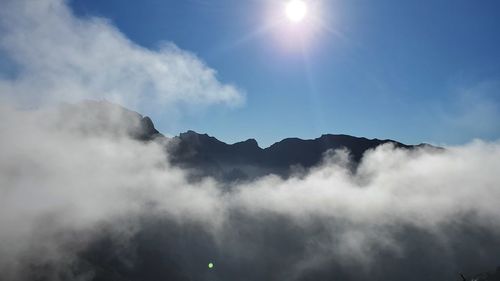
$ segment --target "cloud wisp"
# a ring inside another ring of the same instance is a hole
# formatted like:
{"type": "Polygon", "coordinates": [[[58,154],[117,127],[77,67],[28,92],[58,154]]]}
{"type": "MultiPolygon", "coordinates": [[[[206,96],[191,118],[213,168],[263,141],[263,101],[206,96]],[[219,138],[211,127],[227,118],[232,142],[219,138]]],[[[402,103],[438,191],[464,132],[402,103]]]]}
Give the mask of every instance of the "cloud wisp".
{"type": "Polygon", "coordinates": [[[180,49],[171,43],[166,43],[156,51],[139,46],[127,38],[106,19],[95,17],[78,18],[74,16],[64,0],[46,0],[34,1],[2,0],[0,14],[0,48],[16,67],[10,75],[4,75],[15,79],[0,79],[0,91],[26,105],[37,105],[41,103],[65,101],[77,101],[83,98],[100,99],[104,98],[135,108],[164,108],[175,104],[196,105],[227,104],[236,106],[244,101],[244,93],[235,86],[221,83],[218,79],[216,71],[207,66],[193,54],[180,49]]]}

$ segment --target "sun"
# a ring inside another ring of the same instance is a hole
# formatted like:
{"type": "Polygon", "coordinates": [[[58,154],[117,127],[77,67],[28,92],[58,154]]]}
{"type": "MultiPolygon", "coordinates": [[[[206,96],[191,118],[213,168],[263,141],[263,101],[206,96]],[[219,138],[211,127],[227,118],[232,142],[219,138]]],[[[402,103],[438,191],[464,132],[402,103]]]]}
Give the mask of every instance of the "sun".
{"type": "Polygon", "coordinates": [[[286,3],[285,10],[286,15],[288,19],[292,22],[296,23],[300,22],[304,20],[307,14],[307,6],[305,2],[301,0],[291,0],[286,3]]]}

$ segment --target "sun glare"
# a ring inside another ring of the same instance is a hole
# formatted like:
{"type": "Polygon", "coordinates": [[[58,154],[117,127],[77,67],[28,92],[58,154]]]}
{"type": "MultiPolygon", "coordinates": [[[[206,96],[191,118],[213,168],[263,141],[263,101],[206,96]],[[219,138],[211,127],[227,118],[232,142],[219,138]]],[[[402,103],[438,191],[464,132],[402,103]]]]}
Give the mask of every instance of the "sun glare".
{"type": "Polygon", "coordinates": [[[287,3],[285,9],[286,15],[288,19],[292,22],[297,23],[303,21],[307,14],[307,6],[305,2],[300,0],[292,0],[288,2],[287,3]]]}

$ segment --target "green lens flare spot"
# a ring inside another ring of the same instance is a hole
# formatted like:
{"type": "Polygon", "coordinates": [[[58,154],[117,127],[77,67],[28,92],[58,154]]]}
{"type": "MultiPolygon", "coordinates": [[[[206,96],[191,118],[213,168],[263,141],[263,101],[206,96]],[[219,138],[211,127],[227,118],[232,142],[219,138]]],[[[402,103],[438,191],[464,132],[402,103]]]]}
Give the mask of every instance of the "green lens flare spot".
{"type": "Polygon", "coordinates": [[[210,262],[209,264],[208,262],[208,267],[209,269],[213,269],[214,267],[214,263],[210,262]]]}

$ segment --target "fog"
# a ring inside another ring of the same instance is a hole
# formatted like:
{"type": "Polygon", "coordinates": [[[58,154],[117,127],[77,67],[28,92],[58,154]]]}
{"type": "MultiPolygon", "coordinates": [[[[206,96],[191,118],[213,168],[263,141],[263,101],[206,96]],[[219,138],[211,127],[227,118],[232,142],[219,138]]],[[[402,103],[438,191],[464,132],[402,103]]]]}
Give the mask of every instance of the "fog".
{"type": "Polygon", "coordinates": [[[286,179],[273,175],[242,183],[220,182],[212,178],[191,179],[188,172],[168,163],[168,139],[161,136],[149,142],[132,137],[140,127],[138,113],[81,106],[83,99],[108,99],[132,108],[181,111],[182,106],[235,105],[244,102],[244,92],[233,85],[219,81],[216,72],[194,55],[168,42],[154,51],[136,45],[104,18],[76,18],[63,0],[0,0],[0,56],[10,59],[14,67],[0,70],[0,263],[1,279],[9,281],[32,280],[296,280],[456,280],[459,271],[469,274],[490,270],[499,265],[500,239],[500,143],[477,140],[465,145],[449,147],[438,151],[424,147],[409,151],[386,145],[367,152],[355,170],[347,150],[327,151],[320,165],[286,179]],[[209,262],[216,264],[213,269],[206,268],[209,262]]]}
{"type": "Polygon", "coordinates": [[[184,171],[170,165],[167,160],[166,139],[161,137],[152,142],[131,139],[128,129],[109,131],[89,128],[102,128],[101,120],[112,120],[114,126],[133,129],[134,123],[118,111],[100,112],[95,125],[85,115],[66,110],[64,106],[49,109],[24,111],[3,105],[0,114],[3,121],[0,126],[1,144],[0,265],[7,280],[84,280],[94,278],[113,280],[143,280],[150,277],[174,280],[324,280],[328,279],[361,280],[382,278],[388,280],[441,280],[455,278],[458,271],[474,272],[495,268],[500,244],[498,207],[500,203],[499,188],[500,144],[479,141],[443,150],[401,150],[385,145],[366,153],[355,173],[349,167],[348,151],[327,152],[322,164],[305,173],[286,179],[271,175],[248,183],[227,185],[209,178],[191,182],[184,171]],[[211,261],[217,265],[213,271],[205,267],[211,261]]]}

